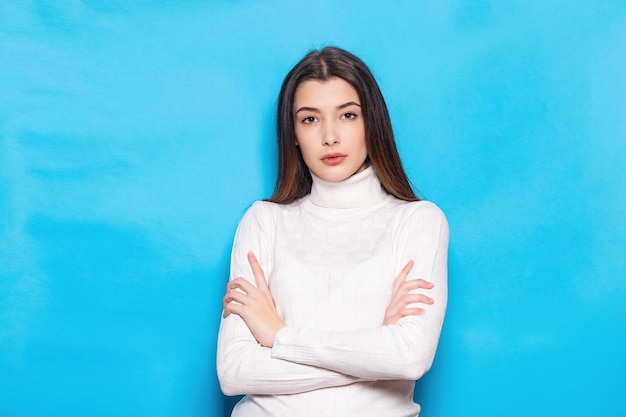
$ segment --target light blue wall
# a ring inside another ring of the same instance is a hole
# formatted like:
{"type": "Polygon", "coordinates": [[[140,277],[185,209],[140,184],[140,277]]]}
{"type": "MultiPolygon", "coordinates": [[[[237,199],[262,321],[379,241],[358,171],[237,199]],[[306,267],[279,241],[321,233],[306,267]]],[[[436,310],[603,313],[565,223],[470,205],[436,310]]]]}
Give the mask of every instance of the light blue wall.
{"type": "Polygon", "coordinates": [[[222,290],[227,278],[229,250],[238,220],[250,202],[270,195],[274,179],[273,110],[282,76],[308,49],[334,43],[360,55],[376,74],[389,104],[401,153],[413,183],[447,213],[451,229],[449,310],[435,366],[419,384],[416,396],[423,406],[423,416],[626,416],[626,170],[626,3],[622,1],[402,1],[382,2],[200,1],[0,1],[0,415],[14,417],[57,416],[221,416],[231,403],[220,394],[215,373],[214,356],[222,290]]]}

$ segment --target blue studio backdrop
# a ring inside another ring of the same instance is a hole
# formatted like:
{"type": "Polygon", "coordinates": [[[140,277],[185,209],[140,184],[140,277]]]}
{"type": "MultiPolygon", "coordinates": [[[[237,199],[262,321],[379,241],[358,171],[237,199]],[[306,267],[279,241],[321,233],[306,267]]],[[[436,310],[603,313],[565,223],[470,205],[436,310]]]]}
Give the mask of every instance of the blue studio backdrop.
{"type": "Polygon", "coordinates": [[[451,227],[449,308],[437,356],[431,372],[418,382],[415,397],[423,406],[422,417],[626,416],[626,170],[626,1],[554,0],[469,1],[307,2],[256,0],[226,1],[0,1],[0,417],[73,416],[227,416],[234,400],[221,395],[215,371],[215,346],[232,240],[239,218],[254,200],[270,196],[275,180],[274,108],[280,84],[287,71],[310,49],[335,44],[358,54],[374,71],[388,103],[401,154],[413,184],[446,212],[451,227]]]}

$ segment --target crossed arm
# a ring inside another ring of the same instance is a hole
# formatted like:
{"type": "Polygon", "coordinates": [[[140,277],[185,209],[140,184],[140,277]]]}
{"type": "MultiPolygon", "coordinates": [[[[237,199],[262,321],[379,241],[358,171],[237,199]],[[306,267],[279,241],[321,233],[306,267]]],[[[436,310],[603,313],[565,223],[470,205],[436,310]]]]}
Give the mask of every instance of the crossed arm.
{"type": "MultiPolygon", "coordinates": [[[[251,242],[247,235],[236,238],[233,255],[247,260],[247,270],[239,269],[243,276],[235,277],[227,285],[218,351],[218,372],[223,391],[227,394],[287,394],[366,381],[385,379],[417,379],[428,370],[433,359],[445,310],[446,294],[447,224],[439,209],[427,211],[433,218],[428,220],[422,239],[414,244],[416,253],[425,254],[417,261],[419,273],[427,270],[436,284],[410,276],[416,262],[409,259],[394,281],[392,295],[386,310],[382,326],[348,332],[334,332],[286,326],[278,315],[263,270],[271,267],[271,254],[262,252],[269,242],[251,242]],[[424,314],[428,306],[433,306],[427,319],[424,314]],[[376,352],[368,346],[376,340],[376,352]],[[238,242],[245,241],[248,247],[238,246],[238,242]],[[261,253],[257,258],[250,248],[261,253]]],[[[240,227],[244,234],[249,220],[255,223],[258,239],[271,239],[271,230],[264,230],[264,219],[246,215],[240,227]]]]}
{"type": "MultiPolygon", "coordinates": [[[[232,314],[237,314],[243,319],[251,333],[261,346],[272,348],[277,332],[286,326],[277,313],[275,305],[262,268],[253,252],[248,252],[247,257],[254,277],[255,285],[241,276],[229,282],[226,287],[226,294],[223,299],[224,318],[232,314]]],[[[426,295],[411,292],[420,289],[433,289],[433,284],[422,279],[407,280],[408,275],[414,264],[411,259],[404,267],[394,281],[391,300],[386,309],[383,324],[387,326],[395,324],[403,317],[410,316],[416,316],[424,314],[424,309],[413,305],[417,304],[433,304],[434,300],[426,295]]]]}

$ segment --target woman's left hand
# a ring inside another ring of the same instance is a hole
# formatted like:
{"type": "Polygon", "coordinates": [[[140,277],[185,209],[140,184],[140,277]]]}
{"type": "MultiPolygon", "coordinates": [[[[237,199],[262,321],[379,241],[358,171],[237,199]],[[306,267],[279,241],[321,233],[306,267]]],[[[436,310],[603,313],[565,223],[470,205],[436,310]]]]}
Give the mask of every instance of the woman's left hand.
{"type": "Polygon", "coordinates": [[[422,279],[411,280],[407,280],[408,275],[413,267],[414,263],[411,259],[401,271],[394,281],[391,300],[386,309],[383,324],[388,325],[396,324],[401,318],[408,316],[417,316],[422,315],[426,312],[423,308],[415,307],[410,307],[411,305],[420,304],[432,305],[435,300],[423,294],[414,293],[415,290],[423,289],[428,290],[433,288],[433,284],[422,279]]]}
{"type": "Polygon", "coordinates": [[[277,313],[274,302],[262,269],[254,254],[249,251],[248,258],[255,280],[256,286],[241,276],[227,283],[226,294],[223,299],[224,311],[224,317],[233,314],[237,314],[243,319],[257,341],[264,346],[272,348],[277,331],[286,326],[277,313]]]}

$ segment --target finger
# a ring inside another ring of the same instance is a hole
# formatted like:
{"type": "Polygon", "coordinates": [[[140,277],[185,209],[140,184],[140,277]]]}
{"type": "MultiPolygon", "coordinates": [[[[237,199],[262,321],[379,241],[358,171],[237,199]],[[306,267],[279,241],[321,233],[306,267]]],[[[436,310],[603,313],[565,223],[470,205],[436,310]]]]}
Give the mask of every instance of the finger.
{"type": "Polygon", "coordinates": [[[401,291],[406,292],[418,289],[424,289],[429,290],[433,288],[433,284],[427,281],[420,279],[415,279],[417,280],[412,280],[404,281],[401,285],[401,291]]]}
{"type": "Polygon", "coordinates": [[[429,289],[434,287],[434,284],[428,281],[421,279],[417,279],[413,281],[415,281],[419,283],[420,284],[420,288],[427,288],[429,289]]]}
{"type": "Polygon", "coordinates": [[[426,311],[425,309],[414,307],[406,307],[401,309],[400,309],[392,314],[387,314],[385,320],[384,324],[387,325],[396,324],[401,318],[411,316],[415,316],[424,315],[426,311]]]}
{"type": "Polygon", "coordinates": [[[393,292],[396,292],[397,290],[402,284],[406,279],[408,275],[414,264],[413,260],[409,260],[408,262],[403,268],[399,274],[394,281],[393,286],[393,292]]]}
{"type": "Polygon", "coordinates": [[[406,305],[418,303],[431,305],[434,304],[434,299],[431,298],[423,294],[408,294],[402,298],[402,304],[406,306],[406,305]]]}
{"type": "Polygon", "coordinates": [[[254,285],[244,278],[240,277],[235,279],[231,281],[227,284],[227,293],[232,291],[239,290],[245,293],[249,293],[255,290],[254,285]]]}
{"type": "Polygon", "coordinates": [[[230,314],[234,314],[238,315],[243,318],[243,315],[245,307],[243,305],[234,303],[227,303],[224,309],[224,317],[226,317],[230,315],[230,314]]]}
{"type": "Polygon", "coordinates": [[[225,304],[232,303],[230,302],[235,302],[241,304],[247,304],[248,299],[248,295],[239,291],[232,291],[228,293],[227,293],[224,298],[223,300],[225,304]]]}
{"type": "Polygon", "coordinates": [[[425,314],[425,310],[421,308],[404,308],[399,314],[403,317],[412,316],[423,315],[425,314]]]}
{"type": "Polygon", "coordinates": [[[248,257],[248,261],[251,267],[255,280],[257,288],[258,288],[264,291],[264,293],[267,288],[267,282],[265,278],[264,273],[261,266],[253,252],[249,251],[247,257],[248,257]]]}
{"type": "Polygon", "coordinates": [[[397,318],[402,316],[401,312],[406,309],[411,309],[422,310],[421,308],[415,307],[407,307],[416,304],[425,304],[430,305],[434,304],[434,299],[422,294],[406,294],[398,298],[394,303],[389,305],[385,313],[385,317],[389,318],[393,317],[397,318]]]}
{"type": "MultiPolygon", "coordinates": [[[[238,301],[233,300],[232,297],[228,297],[228,295],[224,297],[223,298],[223,316],[224,318],[228,317],[231,313],[232,311],[232,307],[236,305],[242,305],[242,303],[238,301]]],[[[234,291],[240,294],[243,294],[236,291],[234,291]]]]}
{"type": "Polygon", "coordinates": [[[231,312],[230,304],[223,301],[223,318],[229,317],[228,316],[232,313],[231,312]]]}

